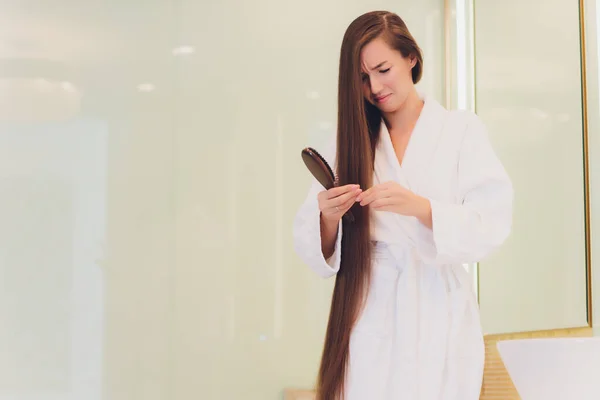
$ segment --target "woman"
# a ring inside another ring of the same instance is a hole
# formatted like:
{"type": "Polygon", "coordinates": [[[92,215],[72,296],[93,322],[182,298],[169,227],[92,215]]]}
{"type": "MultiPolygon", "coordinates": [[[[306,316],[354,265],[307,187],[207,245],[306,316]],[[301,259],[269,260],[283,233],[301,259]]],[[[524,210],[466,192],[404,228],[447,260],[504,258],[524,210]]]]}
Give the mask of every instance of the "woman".
{"type": "Polygon", "coordinates": [[[421,79],[423,64],[421,51],[402,20],[397,15],[387,12],[372,12],[358,17],[348,28],[342,42],[339,75],[337,144],[331,152],[323,154],[336,170],[340,185],[327,191],[315,181],[297,215],[294,225],[295,248],[302,260],[323,277],[337,276],[318,378],[317,391],[319,400],[474,400],[479,398],[483,372],[484,346],[477,305],[470,279],[462,264],[479,261],[503,243],[511,231],[513,190],[510,180],[488,141],[485,127],[475,114],[463,111],[448,111],[429,97],[420,95],[413,86],[421,79]],[[354,223],[340,219],[350,208],[355,217],[354,223]]]}

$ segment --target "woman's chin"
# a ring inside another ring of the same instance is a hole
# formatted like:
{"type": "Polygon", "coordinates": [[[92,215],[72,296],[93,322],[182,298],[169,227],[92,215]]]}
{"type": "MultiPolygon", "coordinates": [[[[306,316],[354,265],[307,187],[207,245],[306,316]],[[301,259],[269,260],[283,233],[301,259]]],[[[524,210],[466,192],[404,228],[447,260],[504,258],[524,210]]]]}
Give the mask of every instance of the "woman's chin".
{"type": "Polygon", "coordinates": [[[383,113],[393,113],[398,108],[391,104],[385,103],[383,104],[376,104],[376,107],[383,113]]]}

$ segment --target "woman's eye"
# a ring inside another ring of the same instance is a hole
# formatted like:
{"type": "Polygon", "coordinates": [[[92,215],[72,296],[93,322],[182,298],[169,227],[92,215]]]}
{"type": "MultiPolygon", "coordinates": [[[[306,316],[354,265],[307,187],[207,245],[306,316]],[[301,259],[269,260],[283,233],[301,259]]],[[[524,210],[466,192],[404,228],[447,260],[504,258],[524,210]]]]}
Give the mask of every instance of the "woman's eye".
{"type": "Polygon", "coordinates": [[[391,69],[389,68],[388,68],[384,70],[380,70],[380,73],[386,73],[391,69]]]}

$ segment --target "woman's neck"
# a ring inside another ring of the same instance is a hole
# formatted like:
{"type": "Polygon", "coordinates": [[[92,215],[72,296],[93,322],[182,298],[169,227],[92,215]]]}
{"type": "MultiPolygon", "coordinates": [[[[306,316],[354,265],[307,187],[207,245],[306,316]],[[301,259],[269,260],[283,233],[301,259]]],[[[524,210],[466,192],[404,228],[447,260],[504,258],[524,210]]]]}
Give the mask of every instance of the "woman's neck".
{"type": "Polygon", "coordinates": [[[421,113],[424,103],[419,96],[415,88],[413,88],[409,93],[403,105],[397,110],[395,112],[384,115],[384,117],[388,130],[390,134],[396,136],[396,135],[401,136],[410,135],[421,113]]]}

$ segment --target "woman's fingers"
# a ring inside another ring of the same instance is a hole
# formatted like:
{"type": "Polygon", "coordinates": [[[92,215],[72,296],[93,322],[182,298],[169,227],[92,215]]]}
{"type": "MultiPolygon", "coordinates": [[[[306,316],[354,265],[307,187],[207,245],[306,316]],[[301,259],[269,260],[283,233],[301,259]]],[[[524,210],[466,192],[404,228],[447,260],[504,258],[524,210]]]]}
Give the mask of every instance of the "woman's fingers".
{"type": "Polygon", "coordinates": [[[353,195],[353,190],[360,190],[359,185],[344,185],[346,186],[336,187],[328,190],[322,191],[318,194],[318,200],[320,205],[329,206],[338,206],[344,203],[347,198],[353,195]],[[342,196],[346,196],[347,197],[340,200],[341,195],[342,196]]]}
{"type": "Polygon", "coordinates": [[[344,185],[346,186],[337,187],[321,192],[318,197],[319,203],[319,207],[322,213],[337,218],[341,218],[352,205],[356,202],[356,198],[362,191],[358,185],[344,185]]]}
{"type": "Polygon", "coordinates": [[[327,195],[327,199],[331,199],[339,197],[339,196],[360,188],[360,185],[351,184],[350,185],[346,185],[332,188],[328,190],[325,192],[327,195]]]}
{"type": "MultiPolygon", "coordinates": [[[[356,196],[352,196],[345,202],[340,206],[339,207],[339,208],[342,212],[344,215],[356,202],[356,196]]],[[[357,196],[360,192],[360,191],[356,193],[357,196]]]]}
{"type": "Polygon", "coordinates": [[[352,191],[328,201],[325,205],[326,208],[330,209],[332,213],[339,214],[340,218],[356,201],[356,197],[361,193],[361,189],[357,189],[352,191]]]}
{"type": "Polygon", "coordinates": [[[350,200],[355,201],[356,197],[362,192],[361,189],[355,189],[344,194],[329,200],[330,204],[335,207],[335,206],[340,207],[350,200]]]}

